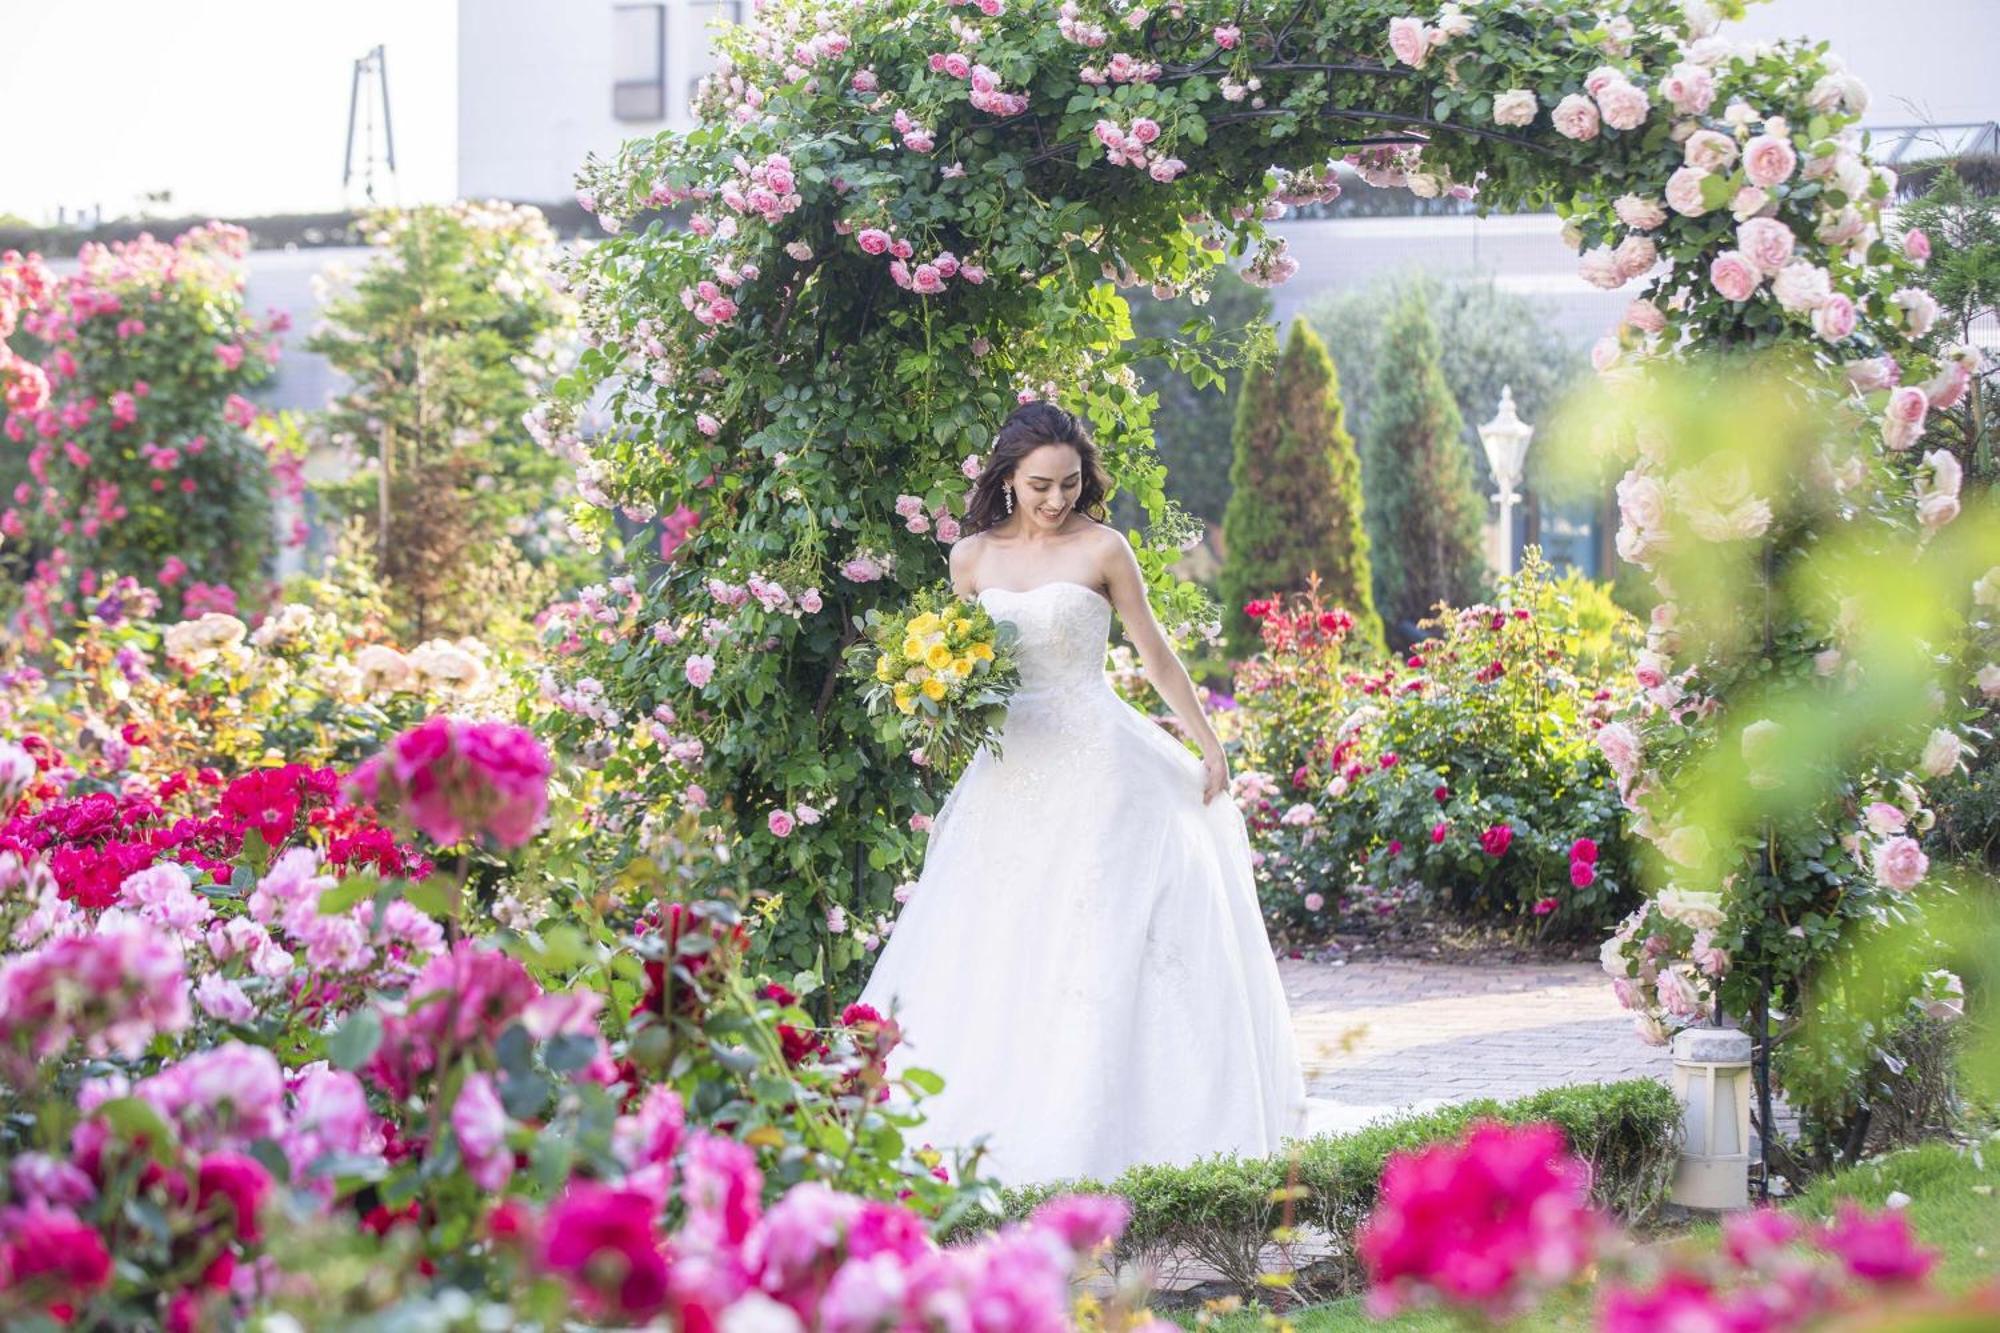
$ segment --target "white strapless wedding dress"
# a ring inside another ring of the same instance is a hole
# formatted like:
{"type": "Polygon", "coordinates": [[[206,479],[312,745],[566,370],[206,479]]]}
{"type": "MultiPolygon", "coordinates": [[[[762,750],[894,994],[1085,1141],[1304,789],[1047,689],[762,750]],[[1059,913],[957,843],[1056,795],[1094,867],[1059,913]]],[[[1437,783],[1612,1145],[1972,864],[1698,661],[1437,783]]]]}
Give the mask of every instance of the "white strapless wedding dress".
{"type": "Polygon", "coordinates": [[[1243,820],[1227,794],[1203,804],[1200,761],[1112,691],[1103,669],[1112,610],[1103,596],[1078,583],[1054,582],[1026,591],[985,589],[982,604],[1018,628],[1021,686],[1009,705],[1000,755],[979,751],[936,816],[922,874],[883,948],[861,998],[899,1021],[905,1037],[888,1062],[893,1074],[913,1065],[942,1075],[945,1090],[920,1104],[927,1122],[911,1135],[945,1150],[989,1136],[982,1172],[1010,1185],[1090,1176],[1107,1182],[1135,1163],[1186,1163],[1211,1153],[1268,1156],[1309,1128],[1304,1083],[1280,978],[1259,909],[1243,820]]]}

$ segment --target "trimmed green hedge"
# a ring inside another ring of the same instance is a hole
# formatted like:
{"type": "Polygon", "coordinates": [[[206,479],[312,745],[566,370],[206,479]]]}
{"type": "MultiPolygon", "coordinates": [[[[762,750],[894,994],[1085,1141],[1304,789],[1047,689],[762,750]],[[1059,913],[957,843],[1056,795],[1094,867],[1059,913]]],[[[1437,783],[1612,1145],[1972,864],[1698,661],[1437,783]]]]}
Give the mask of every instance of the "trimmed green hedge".
{"type": "Polygon", "coordinates": [[[1594,1199],[1630,1223],[1645,1221],[1664,1199],[1677,1157],[1681,1110],[1670,1090],[1654,1080],[1636,1080],[1612,1084],[1563,1086],[1507,1103],[1482,1099],[1354,1132],[1299,1141],[1293,1155],[1251,1160],[1219,1155],[1185,1167],[1135,1166],[1110,1184],[1081,1180],[998,1192],[998,1214],[973,1215],[952,1227],[945,1240],[960,1240],[1028,1213],[1051,1196],[1074,1193],[1119,1194],[1131,1205],[1132,1217],[1113,1257],[1115,1264],[1149,1263],[1165,1274],[1188,1262],[1211,1269],[1246,1296],[1271,1285],[1259,1273],[1291,1269],[1290,1288],[1304,1300],[1329,1299],[1361,1289],[1365,1281],[1349,1239],[1374,1206],[1382,1170],[1393,1152],[1459,1138],[1475,1120],[1491,1118],[1514,1124],[1545,1120],[1561,1127],[1572,1150],[1592,1165],[1594,1199]],[[1271,1239],[1285,1223],[1286,1194],[1291,1194],[1291,1226],[1307,1229],[1287,1260],[1271,1239]]]}

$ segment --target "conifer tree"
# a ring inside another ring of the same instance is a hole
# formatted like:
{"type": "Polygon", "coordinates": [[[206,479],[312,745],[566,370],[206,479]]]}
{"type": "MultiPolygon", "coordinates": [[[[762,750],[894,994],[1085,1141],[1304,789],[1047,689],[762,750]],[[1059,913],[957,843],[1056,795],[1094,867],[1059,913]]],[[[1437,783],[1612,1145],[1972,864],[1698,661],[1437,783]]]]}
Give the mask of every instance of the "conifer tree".
{"type": "Polygon", "coordinates": [[[1303,590],[1316,572],[1323,601],[1346,609],[1354,618],[1353,640],[1379,648],[1383,634],[1372,595],[1369,543],[1362,515],[1361,467],[1353,439],[1345,429],[1337,373],[1323,343],[1304,320],[1295,320],[1278,361],[1246,374],[1235,423],[1231,495],[1224,518],[1226,558],[1221,577],[1232,649],[1240,654],[1255,649],[1255,627],[1241,609],[1247,600],[1303,590]]]}
{"type": "Polygon", "coordinates": [[[1385,330],[1362,455],[1368,528],[1372,539],[1374,590],[1392,644],[1400,646],[1417,637],[1416,625],[1441,600],[1460,607],[1478,599],[1485,591],[1484,506],[1474,487],[1462,437],[1462,419],[1442,373],[1438,337],[1422,293],[1411,289],[1398,303],[1385,330]]]}

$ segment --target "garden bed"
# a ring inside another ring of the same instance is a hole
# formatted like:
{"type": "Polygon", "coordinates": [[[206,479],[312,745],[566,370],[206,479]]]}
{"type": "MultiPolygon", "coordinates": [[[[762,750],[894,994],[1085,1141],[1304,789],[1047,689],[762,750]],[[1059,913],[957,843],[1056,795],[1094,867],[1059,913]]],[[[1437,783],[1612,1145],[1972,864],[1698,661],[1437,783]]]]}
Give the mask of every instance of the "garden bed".
{"type": "Polygon", "coordinates": [[[1483,1100],[1411,1116],[1349,1134],[1325,1135],[1302,1142],[1295,1158],[1209,1159],[1188,1167],[1139,1166],[1109,1184],[1085,1180],[1002,1192],[1000,1216],[966,1221],[947,1240],[960,1239],[1005,1220],[1024,1218],[1043,1200],[1070,1192],[1114,1194],[1127,1200],[1133,1215],[1111,1258],[1116,1265],[1151,1265],[1167,1286],[1193,1269],[1212,1281],[1179,1294],[1184,1301],[1212,1293],[1217,1286],[1247,1296],[1269,1289],[1261,1274],[1289,1270],[1292,1288],[1303,1298],[1322,1300],[1359,1291],[1365,1284],[1358,1257],[1346,1242],[1375,1204],[1384,1165],[1395,1152],[1457,1138],[1475,1121],[1492,1117],[1514,1125],[1548,1120],[1561,1128],[1572,1151],[1593,1165],[1593,1198],[1631,1224],[1654,1217],[1665,1196],[1678,1149],[1679,1108],[1668,1088],[1647,1079],[1621,1083],[1564,1087],[1506,1103],[1483,1100]],[[1305,1233],[1288,1260],[1270,1236],[1285,1224],[1305,1233]]]}

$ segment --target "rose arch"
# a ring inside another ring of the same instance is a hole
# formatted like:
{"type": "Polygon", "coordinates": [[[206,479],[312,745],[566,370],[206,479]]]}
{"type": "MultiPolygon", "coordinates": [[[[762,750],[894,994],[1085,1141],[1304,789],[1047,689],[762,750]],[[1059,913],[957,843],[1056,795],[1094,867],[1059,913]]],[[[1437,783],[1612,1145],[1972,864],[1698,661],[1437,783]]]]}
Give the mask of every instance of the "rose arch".
{"type": "MultiPolygon", "coordinates": [[[[1724,456],[1681,467],[1638,428],[1620,551],[1651,568],[1678,542],[1740,550],[1767,570],[1843,525],[1915,535],[1953,478],[1918,446],[1927,410],[1963,389],[1965,366],[1916,352],[1935,309],[1913,283],[1923,243],[1881,231],[1894,177],[1869,163],[1857,128],[1867,94],[1823,47],[1734,45],[1716,30],[1727,4],[1688,0],[1475,0],[1415,10],[1380,0],[1249,0],[1158,5],[1019,0],[772,0],[721,40],[725,61],[697,95],[698,128],[626,145],[615,161],[587,164],[580,186],[612,235],[571,266],[592,346],[533,425],[578,464],[587,530],[645,529],[627,580],[585,592],[574,628],[572,670],[549,685],[574,717],[575,740],[606,766],[632,774],[649,807],[608,813],[629,820],[635,847],[672,822],[713,851],[708,871],[763,912],[769,963],[849,985],[920,861],[924,827],[949,779],[888,752],[837,667],[858,615],[941,578],[969,476],[1000,419],[1021,400],[1050,397],[1089,419],[1117,481],[1151,520],[1134,538],[1164,619],[1186,623],[1207,613],[1198,593],[1166,572],[1185,528],[1163,496],[1122,288],[1189,293],[1224,261],[1269,285],[1296,267],[1266,226],[1289,206],[1332,198],[1343,159],[1373,183],[1563,214],[1587,279],[1635,297],[1594,358],[1614,378],[1722,348],[1783,354],[1792,384],[1841,424],[1827,457],[1840,502],[1790,503],[1825,478],[1724,456]]],[[[1733,747],[1745,721],[1723,706],[1742,655],[1795,664],[1829,650],[1833,624],[1786,623],[1734,646],[1677,632],[1670,603],[1651,644],[1666,690],[1608,742],[1642,831],[1705,890],[1722,882],[1746,847],[1703,848],[1646,800],[1670,785],[1655,756],[1733,747]]],[[[1915,751],[1887,752],[1797,823],[1799,839],[1823,837],[1832,807],[1915,768],[1915,751]]],[[[1858,864],[1837,890],[1773,874],[1769,893],[1866,895],[1858,864]]],[[[1214,365],[1193,326],[1168,353],[1200,382],[1214,365]]],[[[1769,832],[1769,865],[1813,857],[1769,832]]]]}

